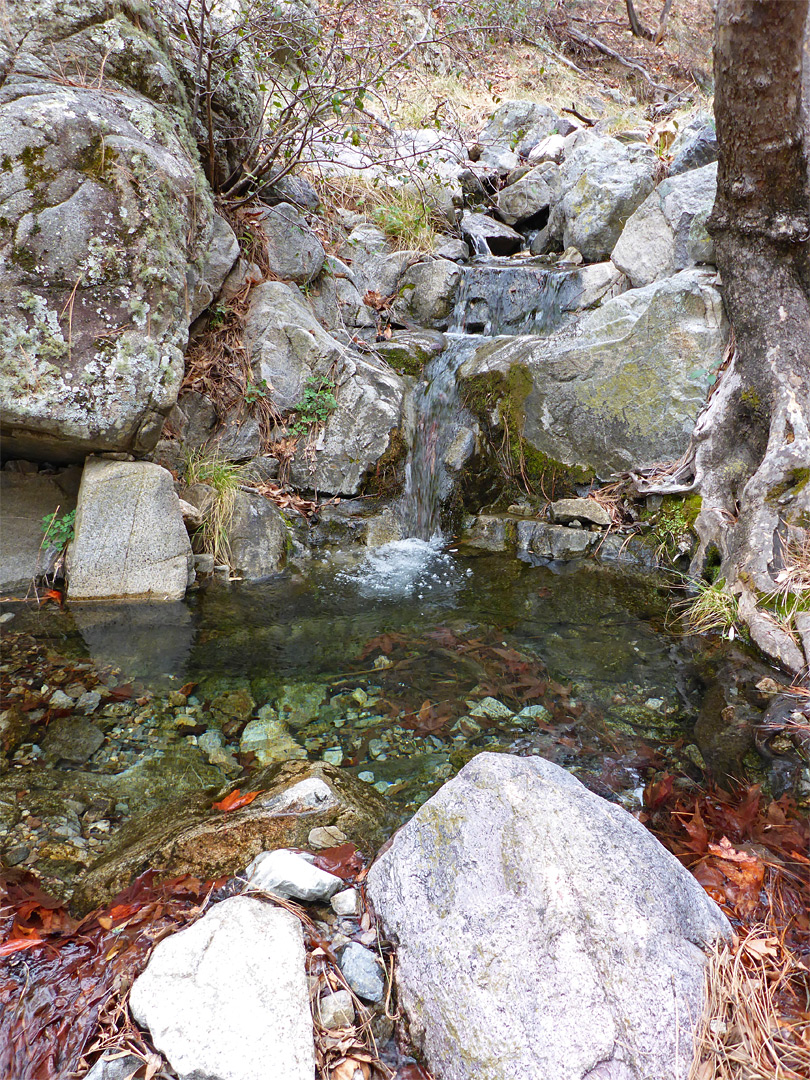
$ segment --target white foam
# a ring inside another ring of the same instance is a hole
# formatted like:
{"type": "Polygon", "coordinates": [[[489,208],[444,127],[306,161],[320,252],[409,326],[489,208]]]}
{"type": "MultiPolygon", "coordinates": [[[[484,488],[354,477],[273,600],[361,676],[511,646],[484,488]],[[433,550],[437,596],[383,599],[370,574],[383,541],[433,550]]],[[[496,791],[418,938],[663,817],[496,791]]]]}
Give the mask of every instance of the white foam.
{"type": "Polygon", "coordinates": [[[357,566],[338,575],[341,581],[352,584],[363,596],[387,597],[416,596],[420,598],[454,590],[460,582],[461,574],[453,558],[443,550],[443,541],[439,535],[429,541],[413,538],[392,542],[369,551],[357,566]]]}

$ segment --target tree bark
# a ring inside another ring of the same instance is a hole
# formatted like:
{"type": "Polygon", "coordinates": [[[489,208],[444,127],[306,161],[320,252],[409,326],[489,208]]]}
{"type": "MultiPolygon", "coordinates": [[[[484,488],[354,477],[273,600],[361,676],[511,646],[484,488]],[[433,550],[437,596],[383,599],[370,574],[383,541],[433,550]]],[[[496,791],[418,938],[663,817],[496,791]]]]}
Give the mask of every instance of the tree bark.
{"type": "Polygon", "coordinates": [[[798,673],[810,659],[810,625],[803,645],[801,623],[791,631],[763,611],[763,601],[778,590],[777,574],[784,568],[787,544],[805,540],[810,522],[810,187],[808,176],[808,119],[802,99],[804,46],[809,0],[718,0],[715,33],[715,110],[719,155],[717,197],[708,227],[713,236],[727,311],[735,334],[735,353],[695,430],[691,451],[694,485],[704,499],[696,525],[700,541],[692,572],[701,573],[710,559],[719,557],[727,588],[739,597],[739,609],[757,645],[791,672],[798,673]]]}

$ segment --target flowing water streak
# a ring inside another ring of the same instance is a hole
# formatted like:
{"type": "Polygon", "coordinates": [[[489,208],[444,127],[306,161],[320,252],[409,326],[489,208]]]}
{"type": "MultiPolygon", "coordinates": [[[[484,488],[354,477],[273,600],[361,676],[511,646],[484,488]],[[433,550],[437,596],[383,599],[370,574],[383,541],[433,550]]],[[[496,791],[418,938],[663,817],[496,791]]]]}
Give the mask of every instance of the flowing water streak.
{"type": "Polygon", "coordinates": [[[447,348],[427,364],[414,393],[415,428],[405,468],[405,488],[400,508],[403,535],[429,541],[441,535],[441,508],[452,489],[453,479],[445,465],[445,456],[463,423],[464,409],[459,395],[456,375],[459,368],[480,346],[496,336],[547,333],[559,324],[563,315],[561,297],[568,274],[542,268],[525,260],[489,257],[465,267],[447,337],[447,348]]]}

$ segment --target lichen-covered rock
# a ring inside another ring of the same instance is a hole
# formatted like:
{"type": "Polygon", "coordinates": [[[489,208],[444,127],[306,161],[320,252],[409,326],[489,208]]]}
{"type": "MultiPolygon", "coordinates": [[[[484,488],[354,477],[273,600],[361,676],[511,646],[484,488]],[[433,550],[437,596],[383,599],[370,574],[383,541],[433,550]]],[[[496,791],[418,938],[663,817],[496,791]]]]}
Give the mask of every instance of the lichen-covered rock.
{"type": "Polygon", "coordinates": [[[677,458],[684,452],[714,373],[722,361],[729,332],[715,273],[693,269],[614,297],[547,340],[527,337],[494,339],[461,365],[458,376],[466,385],[466,397],[489,423],[502,424],[505,416],[512,434],[521,431],[528,469],[559,463],[600,477],[677,458]]]}
{"type": "Polygon", "coordinates": [[[309,832],[316,827],[336,826],[365,853],[375,852],[393,828],[387,805],[377,792],[345,771],[322,763],[291,761],[250,774],[249,787],[261,794],[245,808],[225,813],[211,809],[212,797],[201,796],[162,806],[133,818],[120,832],[108,850],[87,872],[75,901],[79,907],[86,909],[103,902],[125,887],[144,865],[161,867],[167,876],[190,873],[209,878],[240,873],[259,852],[281,848],[307,848],[309,832]]]}
{"type": "Polygon", "coordinates": [[[91,457],[86,461],[78,496],[74,539],[70,548],[68,562],[68,593],[72,601],[129,598],[147,598],[155,600],[177,600],[183,597],[188,584],[194,580],[193,556],[170,472],[153,463],[107,460],[91,457]]]}
{"type": "Polygon", "coordinates": [[[138,95],[13,78],[0,90],[0,394],[7,452],[39,460],[76,461],[93,451],[145,451],[152,447],[177,396],[189,323],[220,286],[236,250],[232,232],[214,213],[212,200],[181,127],[164,111],[138,95]],[[209,248],[214,252],[214,263],[206,262],[209,248]]]}
{"type": "Polygon", "coordinates": [[[553,133],[565,135],[572,131],[573,125],[545,104],[530,101],[510,100],[502,103],[489,119],[478,140],[481,147],[505,147],[516,151],[523,156],[528,156],[537,144],[553,133]]]}
{"type": "Polygon", "coordinates": [[[496,204],[498,216],[508,225],[526,222],[548,212],[549,208],[558,198],[559,184],[559,168],[551,162],[545,162],[528,172],[513,184],[509,184],[498,193],[496,204]]]}
{"type": "Polygon", "coordinates": [[[482,752],[407,821],[367,874],[367,893],[386,932],[397,944],[396,978],[400,1005],[407,1015],[410,1033],[436,1080],[578,1080],[613,1077],[623,1080],[685,1080],[691,1063],[693,1033],[702,1011],[705,958],[701,950],[732,935],[726,918],[689,873],[629,812],[590,793],[572,774],[545,760],[482,752]]]}
{"type": "Polygon", "coordinates": [[[395,434],[400,428],[405,386],[404,379],[377,357],[347,353],[342,358],[336,379],[335,395],[338,405],[322,429],[309,441],[301,440],[291,465],[290,476],[293,483],[303,488],[331,494],[356,495],[366,475],[389,449],[395,434]]]}
{"type": "Polygon", "coordinates": [[[670,148],[672,159],[669,169],[669,176],[675,176],[690,170],[697,169],[716,161],[718,157],[718,148],[714,117],[709,113],[700,113],[679,132],[670,148]]]}
{"type": "Polygon", "coordinates": [[[579,141],[559,170],[561,199],[552,212],[549,225],[561,234],[564,247],[575,246],[588,261],[599,261],[609,257],[627,220],[653,189],[657,160],[650,147],[641,144],[625,145],[614,139],[590,137],[579,141]]]}
{"type": "Polygon", "coordinates": [[[713,163],[662,181],[627,221],[611,256],[613,263],[629,277],[633,286],[637,288],[696,264],[712,263],[714,259],[714,244],[706,229],[706,222],[715,201],[717,165],[713,163]]]}

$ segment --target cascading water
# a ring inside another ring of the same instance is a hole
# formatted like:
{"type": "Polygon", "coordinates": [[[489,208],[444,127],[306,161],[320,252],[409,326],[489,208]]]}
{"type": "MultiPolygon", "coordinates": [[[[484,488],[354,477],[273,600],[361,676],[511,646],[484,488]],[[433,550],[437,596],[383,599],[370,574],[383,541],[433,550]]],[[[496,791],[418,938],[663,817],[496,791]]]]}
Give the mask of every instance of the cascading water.
{"type": "Polygon", "coordinates": [[[458,391],[456,373],[467,358],[493,337],[548,333],[559,325],[564,315],[566,287],[572,276],[567,272],[550,270],[521,258],[500,258],[489,256],[465,267],[447,336],[448,346],[427,364],[413,395],[414,428],[405,468],[405,489],[399,512],[404,536],[429,541],[441,535],[441,509],[452,490],[454,478],[446,460],[457,439],[472,438],[458,391]]]}

